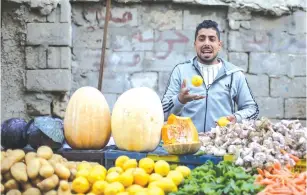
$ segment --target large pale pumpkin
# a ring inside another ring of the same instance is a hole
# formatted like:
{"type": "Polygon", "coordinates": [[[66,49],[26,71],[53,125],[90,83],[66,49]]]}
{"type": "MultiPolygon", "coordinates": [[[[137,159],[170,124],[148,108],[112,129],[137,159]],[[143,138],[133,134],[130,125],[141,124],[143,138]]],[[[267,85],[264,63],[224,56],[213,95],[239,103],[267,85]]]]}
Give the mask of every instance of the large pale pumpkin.
{"type": "Polygon", "coordinates": [[[73,148],[78,149],[102,149],[108,142],[110,138],[111,132],[111,118],[109,106],[104,96],[100,91],[93,87],[82,87],[77,90],[72,96],[70,100],[66,109],[64,120],[64,132],[67,143],[73,148]]]}
{"type": "Polygon", "coordinates": [[[137,88],[133,88],[125,92],[119,97],[114,106],[112,113],[111,123],[112,129],[112,135],[117,146],[120,149],[131,151],[144,152],[153,151],[158,145],[161,139],[161,129],[163,125],[164,121],[164,115],[162,105],[159,97],[156,92],[149,88],[145,87],[139,87],[137,88]]]}
{"type": "Polygon", "coordinates": [[[164,143],[165,144],[186,143],[199,142],[198,133],[198,132],[190,117],[182,117],[171,114],[168,119],[167,124],[164,125],[162,129],[162,139],[164,143]]]}

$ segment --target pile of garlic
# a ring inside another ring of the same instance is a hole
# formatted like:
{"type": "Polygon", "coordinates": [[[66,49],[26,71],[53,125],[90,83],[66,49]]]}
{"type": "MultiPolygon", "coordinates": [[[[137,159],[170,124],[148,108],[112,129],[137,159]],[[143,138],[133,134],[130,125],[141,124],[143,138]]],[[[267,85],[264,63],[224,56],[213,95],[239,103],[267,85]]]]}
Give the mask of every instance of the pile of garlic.
{"type": "Polygon", "coordinates": [[[261,120],[251,121],[243,121],[242,123],[230,124],[225,127],[217,127],[208,132],[199,134],[199,138],[203,144],[200,150],[204,151],[207,154],[211,154],[217,156],[222,156],[226,154],[233,154],[235,157],[235,164],[242,166],[249,170],[252,168],[263,168],[272,165],[276,160],[284,165],[288,163],[293,166],[296,162],[286,154],[282,154],[281,149],[300,158],[305,158],[306,150],[307,128],[302,126],[298,120],[282,120],[274,124],[266,118],[262,118],[261,120]]]}

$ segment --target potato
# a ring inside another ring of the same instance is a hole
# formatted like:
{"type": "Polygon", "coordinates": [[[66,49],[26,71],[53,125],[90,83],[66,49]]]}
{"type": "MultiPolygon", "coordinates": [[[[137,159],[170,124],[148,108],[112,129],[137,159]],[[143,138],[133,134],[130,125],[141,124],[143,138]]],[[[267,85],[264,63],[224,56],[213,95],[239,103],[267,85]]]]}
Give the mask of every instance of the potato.
{"type": "Polygon", "coordinates": [[[5,151],[1,151],[1,162],[6,156],[6,152],[5,151]]]}
{"type": "Polygon", "coordinates": [[[60,163],[64,161],[63,157],[61,155],[57,154],[53,154],[50,160],[53,160],[60,163]]]}
{"type": "Polygon", "coordinates": [[[27,164],[33,159],[37,157],[37,154],[34,152],[28,152],[25,156],[25,163],[27,164]]]}
{"type": "Polygon", "coordinates": [[[62,180],[59,185],[58,191],[58,195],[71,195],[71,192],[69,183],[66,181],[62,180]]]}
{"type": "Polygon", "coordinates": [[[41,195],[41,193],[39,189],[37,188],[32,188],[34,187],[30,188],[23,192],[22,195],[41,195]]]}
{"type": "Polygon", "coordinates": [[[69,169],[75,168],[76,170],[77,168],[77,164],[75,162],[71,161],[62,163],[63,164],[69,169]]]}
{"type": "Polygon", "coordinates": [[[56,190],[53,190],[49,191],[43,194],[46,195],[57,195],[57,191],[56,190]]]}
{"type": "Polygon", "coordinates": [[[16,149],[9,153],[9,155],[1,161],[1,173],[4,173],[10,170],[10,169],[13,165],[14,164],[17,162],[22,161],[24,159],[25,155],[24,151],[19,149],[16,149]]]}
{"type": "Polygon", "coordinates": [[[70,176],[69,181],[71,181],[75,179],[77,173],[77,169],[73,168],[75,169],[70,169],[70,174],[71,172],[70,176]]]}
{"type": "Polygon", "coordinates": [[[50,177],[45,179],[39,183],[38,182],[37,187],[41,190],[45,192],[49,191],[53,189],[58,185],[59,181],[59,180],[58,176],[54,174],[55,175],[53,175],[50,177]]]}
{"type": "Polygon", "coordinates": [[[70,176],[70,170],[63,165],[64,164],[58,163],[55,165],[55,172],[59,177],[61,179],[67,180],[70,176]]]}
{"type": "Polygon", "coordinates": [[[26,169],[26,165],[25,164],[21,162],[18,162],[14,164],[11,168],[11,173],[15,180],[19,182],[26,182],[28,181],[28,177],[26,169]]]}
{"type": "Polygon", "coordinates": [[[39,173],[39,171],[41,167],[41,163],[39,158],[35,158],[31,160],[30,160],[28,164],[27,165],[27,173],[29,177],[29,178],[33,179],[37,177],[39,173]]]}
{"type": "Polygon", "coordinates": [[[20,191],[16,189],[13,189],[9,191],[5,194],[8,195],[21,195],[21,192],[20,191]]]}
{"type": "Polygon", "coordinates": [[[53,156],[53,152],[51,148],[47,146],[40,146],[37,150],[37,156],[43,158],[47,160],[51,158],[53,156]]]}
{"type": "Polygon", "coordinates": [[[54,173],[54,168],[50,165],[44,165],[40,168],[39,173],[42,177],[47,178],[53,175],[54,173]]]}
{"type": "Polygon", "coordinates": [[[25,183],[21,183],[21,185],[20,183],[22,191],[26,191],[28,189],[33,187],[31,183],[29,181],[25,183]]]}
{"type": "Polygon", "coordinates": [[[19,186],[16,180],[12,179],[8,181],[4,184],[4,186],[7,192],[8,191],[12,189],[19,189],[19,186]]]}
{"type": "Polygon", "coordinates": [[[45,165],[51,165],[49,161],[43,158],[39,158],[40,160],[40,162],[42,166],[45,165]]]}
{"type": "Polygon", "coordinates": [[[37,177],[36,178],[31,180],[31,182],[34,186],[38,186],[36,185],[45,179],[40,176],[39,176],[37,177]]]}
{"type": "Polygon", "coordinates": [[[4,193],[5,189],[4,185],[1,183],[1,191],[0,192],[1,194],[4,193]]]}
{"type": "Polygon", "coordinates": [[[7,181],[11,179],[13,179],[13,177],[10,171],[8,172],[7,172],[4,174],[3,175],[4,180],[7,181]]]}

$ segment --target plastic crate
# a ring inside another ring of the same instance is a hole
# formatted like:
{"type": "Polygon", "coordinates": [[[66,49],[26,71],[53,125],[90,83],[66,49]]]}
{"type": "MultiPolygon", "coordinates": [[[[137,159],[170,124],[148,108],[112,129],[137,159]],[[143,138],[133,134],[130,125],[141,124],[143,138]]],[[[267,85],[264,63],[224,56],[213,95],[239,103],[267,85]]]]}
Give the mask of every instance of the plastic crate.
{"type": "Polygon", "coordinates": [[[104,165],[104,155],[105,149],[97,150],[81,150],[65,149],[61,149],[57,151],[56,152],[56,153],[61,155],[65,158],[70,161],[81,161],[96,162],[102,165],[104,165]]]}
{"type": "Polygon", "coordinates": [[[199,155],[201,156],[193,155],[169,155],[162,147],[158,147],[155,151],[147,153],[132,152],[115,149],[111,149],[107,150],[104,154],[105,164],[106,168],[114,167],[116,158],[122,155],[126,155],[130,158],[136,159],[137,161],[143,158],[147,157],[153,159],[154,161],[163,160],[167,161],[171,166],[172,169],[179,165],[184,165],[192,169],[205,163],[206,161],[211,160],[214,164],[218,164],[219,162],[223,160],[223,158],[210,155],[199,155]]]}
{"type": "Polygon", "coordinates": [[[301,160],[297,163],[296,164],[291,170],[293,173],[295,172],[299,173],[307,171],[306,170],[306,159],[299,159],[301,160]]]}

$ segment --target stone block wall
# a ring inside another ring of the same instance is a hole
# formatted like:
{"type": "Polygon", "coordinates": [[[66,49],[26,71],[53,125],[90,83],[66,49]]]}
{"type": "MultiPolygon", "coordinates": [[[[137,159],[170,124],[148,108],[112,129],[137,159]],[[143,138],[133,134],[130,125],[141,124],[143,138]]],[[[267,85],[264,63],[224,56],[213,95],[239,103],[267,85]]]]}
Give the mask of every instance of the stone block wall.
{"type": "MultiPolygon", "coordinates": [[[[205,19],[212,19],[218,22],[222,33],[223,49],[220,56],[243,68],[250,86],[260,108],[260,116],[264,116],[274,119],[301,119],[305,124],[306,116],[306,10],[299,10],[277,16],[251,10],[231,7],[226,4],[220,5],[194,5],[170,2],[160,3],[145,2],[137,3],[120,3],[112,2],[111,19],[109,23],[107,39],[107,47],[102,90],[111,108],[120,94],[133,87],[146,86],[152,88],[162,97],[171,71],[176,64],[191,58],[195,55],[193,46],[195,29],[196,25],[205,19]]],[[[7,36],[2,43],[2,74],[13,69],[12,75],[2,77],[2,93],[4,106],[1,111],[3,120],[19,113],[23,116],[29,116],[43,114],[55,114],[62,117],[69,97],[79,87],[91,85],[97,88],[98,82],[105,13],[105,7],[102,2],[84,1],[70,1],[61,0],[55,9],[44,15],[35,11],[24,5],[12,5],[8,1],[2,14],[3,18],[19,21],[12,24],[4,22],[2,26],[4,33],[3,37],[7,36]],[[12,55],[7,44],[16,45],[16,54],[12,55]],[[17,23],[22,23],[22,29],[16,30],[17,23]],[[14,103],[9,97],[14,92],[13,100],[19,100],[14,103]],[[23,37],[18,39],[19,31],[23,32],[23,37]]]]}

